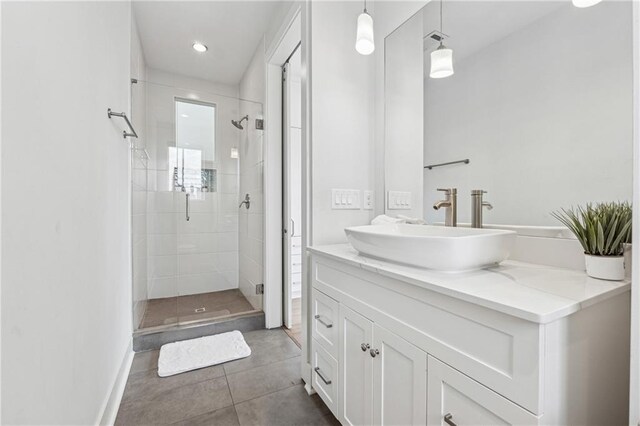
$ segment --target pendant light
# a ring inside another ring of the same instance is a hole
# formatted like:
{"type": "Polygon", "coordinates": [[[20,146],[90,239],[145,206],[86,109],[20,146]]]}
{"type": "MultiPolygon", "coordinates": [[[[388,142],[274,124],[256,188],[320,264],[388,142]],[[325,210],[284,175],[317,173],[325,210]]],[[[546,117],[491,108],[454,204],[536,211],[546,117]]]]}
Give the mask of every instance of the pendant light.
{"type": "Polygon", "coordinates": [[[355,46],[357,52],[363,55],[370,55],[375,49],[374,38],[373,21],[372,17],[367,13],[366,4],[366,0],[365,0],[363,13],[360,14],[357,19],[357,34],[355,46]]]}
{"type": "Polygon", "coordinates": [[[603,0],[572,0],[573,5],[576,7],[581,8],[585,8],[593,6],[601,2],[603,0]]]}
{"type": "MultiPolygon", "coordinates": [[[[439,46],[436,50],[431,53],[431,61],[430,78],[443,78],[448,77],[454,74],[452,50],[446,47],[442,42],[442,37],[439,46]]],[[[442,4],[443,0],[440,0],[440,32],[441,38],[444,34],[442,30],[443,25],[442,12],[442,4]]]]}

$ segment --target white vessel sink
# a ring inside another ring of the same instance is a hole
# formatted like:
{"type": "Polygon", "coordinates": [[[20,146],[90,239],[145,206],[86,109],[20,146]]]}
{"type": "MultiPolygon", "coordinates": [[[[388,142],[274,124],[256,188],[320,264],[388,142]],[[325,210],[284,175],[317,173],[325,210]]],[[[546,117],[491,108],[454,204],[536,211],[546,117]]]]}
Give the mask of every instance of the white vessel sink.
{"type": "Polygon", "coordinates": [[[389,261],[442,271],[457,272],[480,269],[497,264],[508,258],[515,242],[516,232],[507,230],[465,228],[402,224],[386,224],[352,227],[345,229],[349,242],[361,254],[389,261]]]}

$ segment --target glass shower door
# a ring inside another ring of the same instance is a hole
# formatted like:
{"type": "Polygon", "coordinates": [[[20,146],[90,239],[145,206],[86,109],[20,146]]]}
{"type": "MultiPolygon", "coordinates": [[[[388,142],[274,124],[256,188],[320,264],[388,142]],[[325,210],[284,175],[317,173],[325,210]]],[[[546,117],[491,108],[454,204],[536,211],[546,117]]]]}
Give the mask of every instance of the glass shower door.
{"type": "Polygon", "coordinates": [[[263,282],[262,145],[262,130],[255,125],[262,113],[261,104],[241,100],[237,98],[138,80],[133,98],[134,107],[142,109],[135,127],[145,129],[140,140],[143,155],[148,157],[146,169],[142,171],[133,170],[134,174],[144,174],[147,182],[144,195],[136,195],[140,226],[136,227],[136,241],[145,241],[134,254],[134,279],[141,282],[146,268],[146,284],[138,284],[141,301],[136,302],[139,321],[135,329],[142,330],[208,321],[262,310],[262,295],[256,291],[263,282]],[[250,208],[240,204],[246,194],[250,194],[250,208]]]}

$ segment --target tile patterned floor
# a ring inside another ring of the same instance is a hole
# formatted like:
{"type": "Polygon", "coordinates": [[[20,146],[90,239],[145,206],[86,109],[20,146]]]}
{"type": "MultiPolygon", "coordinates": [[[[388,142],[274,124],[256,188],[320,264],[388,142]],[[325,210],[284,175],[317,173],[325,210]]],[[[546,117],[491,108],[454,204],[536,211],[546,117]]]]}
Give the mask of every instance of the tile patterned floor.
{"type": "Polygon", "coordinates": [[[159,351],[142,352],[135,355],[115,425],[157,425],[161,424],[204,425],[339,425],[337,421],[317,395],[309,396],[304,389],[299,371],[301,351],[282,329],[251,331],[243,335],[252,350],[252,355],[247,358],[166,378],[157,377],[157,360],[159,351]]]}
{"type": "Polygon", "coordinates": [[[230,315],[254,311],[252,306],[237,288],[222,291],[148,300],[140,328],[146,328],[174,324],[187,322],[213,319],[230,315]],[[206,308],[204,312],[197,314],[196,309],[206,308]]]}

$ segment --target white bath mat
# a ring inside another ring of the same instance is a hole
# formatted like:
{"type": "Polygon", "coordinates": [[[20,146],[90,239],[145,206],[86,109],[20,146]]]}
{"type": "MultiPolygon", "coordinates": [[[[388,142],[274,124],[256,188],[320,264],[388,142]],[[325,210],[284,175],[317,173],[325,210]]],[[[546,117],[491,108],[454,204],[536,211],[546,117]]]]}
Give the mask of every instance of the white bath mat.
{"type": "Polygon", "coordinates": [[[241,332],[236,331],[166,344],[161,347],[158,362],[158,374],[161,378],[230,361],[247,357],[251,354],[251,350],[245,341],[241,332]]]}

